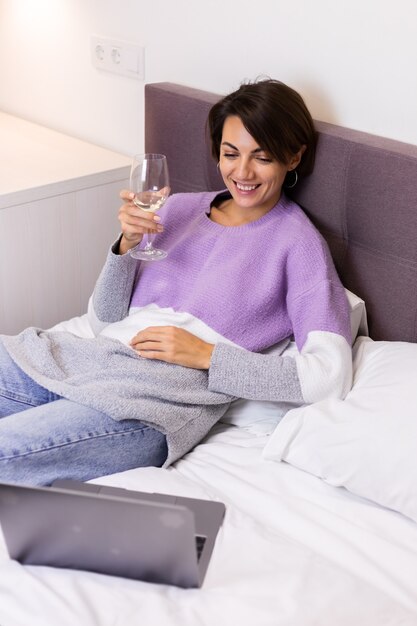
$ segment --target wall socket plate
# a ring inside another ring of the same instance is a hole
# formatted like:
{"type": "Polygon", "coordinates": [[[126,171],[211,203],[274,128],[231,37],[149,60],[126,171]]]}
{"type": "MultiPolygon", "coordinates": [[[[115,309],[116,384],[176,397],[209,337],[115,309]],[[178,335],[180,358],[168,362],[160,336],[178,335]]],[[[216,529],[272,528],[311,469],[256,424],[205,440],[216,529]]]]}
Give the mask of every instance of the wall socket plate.
{"type": "Polygon", "coordinates": [[[90,41],[91,58],[93,66],[97,69],[140,80],[144,80],[144,48],[135,44],[129,42],[92,35],[90,41]]]}

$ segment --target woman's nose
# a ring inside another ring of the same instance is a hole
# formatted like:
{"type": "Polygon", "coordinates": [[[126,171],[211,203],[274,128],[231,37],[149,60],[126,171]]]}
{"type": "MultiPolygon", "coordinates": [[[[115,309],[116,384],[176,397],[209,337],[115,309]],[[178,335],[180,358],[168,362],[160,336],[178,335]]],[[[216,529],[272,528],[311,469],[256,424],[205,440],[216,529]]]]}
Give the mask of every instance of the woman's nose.
{"type": "Polygon", "coordinates": [[[250,160],[245,158],[240,158],[236,164],[236,175],[241,179],[246,179],[251,177],[252,175],[252,169],[250,160]]]}

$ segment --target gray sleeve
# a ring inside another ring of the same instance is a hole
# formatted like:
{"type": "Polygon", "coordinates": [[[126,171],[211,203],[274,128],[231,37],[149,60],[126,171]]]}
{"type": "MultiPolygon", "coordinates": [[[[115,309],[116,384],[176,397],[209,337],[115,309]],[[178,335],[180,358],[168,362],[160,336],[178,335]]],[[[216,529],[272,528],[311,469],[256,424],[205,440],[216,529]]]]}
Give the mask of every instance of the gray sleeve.
{"type": "Polygon", "coordinates": [[[295,360],[290,357],[283,357],[276,354],[267,355],[250,352],[241,348],[218,342],[213,352],[209,372],[209,390],[228,394],[241,398],[256,400],[279,401],[298,403],[304,402],[295,360]]]}
{"type": "Polygon", "coordinates": [[[90,300],[88,313],[90,324],[95,334],[104,328],[107,324],[119,321],[128,315],[129,308],[132,292],[134,286],[138,262],[128,254],[120,255],[116,253],[119,243],[119,239],[109,251],[106,261],[96,283],[92,297],[90,300]]]}

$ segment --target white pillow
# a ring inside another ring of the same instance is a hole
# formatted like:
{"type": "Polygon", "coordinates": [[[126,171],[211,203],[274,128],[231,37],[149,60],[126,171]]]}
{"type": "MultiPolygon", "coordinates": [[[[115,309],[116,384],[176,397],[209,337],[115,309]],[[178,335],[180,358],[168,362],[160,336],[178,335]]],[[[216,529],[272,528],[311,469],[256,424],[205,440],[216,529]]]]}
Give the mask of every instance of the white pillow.
{"type": "Polygon", "coordinates": [[[94,334],[89,323],[87,314],[83,314],[85,315],[74,317],[59,323],[50,328],[49,330],[54,331],[63,331],[70,332],[81,338],[94,338],[94,334]]]}
{"type": "Polygon", "coordinates": [[[321,478],[332,485],[343,486],[353,493],[400,512],[417,522],[417,344],[401,342],[375,342],[368,338],[359,337],[354,346],[354,376],[352,389],[344,400],[328,400],[290,410],[279,424],[264,449],[263,455],[265,459],[284,461],[321,478]]]}
{"type": "Polygon", "coordinates": [[[347,297],[350,309],[350,317],[351,329],[352,345],[358,335],[368,336],[368,329],[366,307],[365,302],[354,293],[345,288],[345,292],[347,297]]]}
{"type": "MultiPolygon", "coordinates": [[[[220,421],[232,425],[243,428],[255,434],[271,434],[281,419],[294,405],[283,402],[261,401],[239,399],[231,403],[229,408],[220,421]]],[[[349,304],[352,339],[354,341],[359,332],[362,335],[368,335],[368,330],[365,304],[363,300],[350,291],[345,289],[349,304]]],[[[288,347],[282,354],[282,356],[293,356],[298,352],[295,343],[291,342],[288,347]]],[[[268,355],[274,353],[274,346],[267,351],[268,355]]]]}

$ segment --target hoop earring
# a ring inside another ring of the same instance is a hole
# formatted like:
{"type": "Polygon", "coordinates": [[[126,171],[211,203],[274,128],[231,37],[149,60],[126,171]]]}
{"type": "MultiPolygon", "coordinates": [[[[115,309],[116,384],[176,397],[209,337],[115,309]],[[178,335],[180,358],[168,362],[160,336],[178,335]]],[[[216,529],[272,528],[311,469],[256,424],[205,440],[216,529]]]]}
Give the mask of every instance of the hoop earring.
{"type": "Polygon", "coordinates": [[[294,181],[291,183],[293,184],[286,184],[285,187],[286,189],[290,189],[295,187],[298,181],[298,174],[296,170],[294,169],[295,170],[291,170],[286,174],[288,175],[291,171],[294,175],[294,181]]]}
{"type": "Polygon", "coordinates": [[[220,162],[218,162],[216,167],[217,167],[218,170],[220,166],[220,162]]]}

